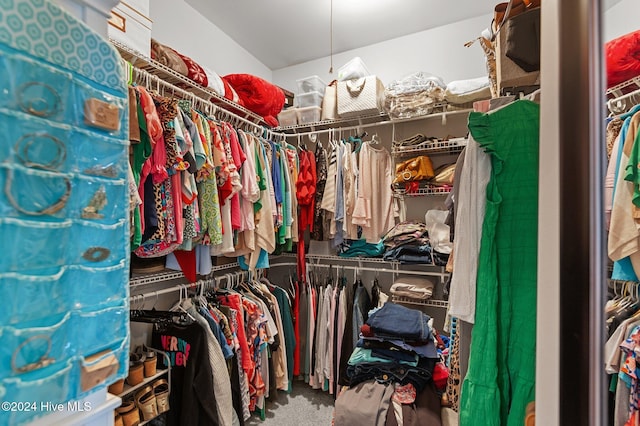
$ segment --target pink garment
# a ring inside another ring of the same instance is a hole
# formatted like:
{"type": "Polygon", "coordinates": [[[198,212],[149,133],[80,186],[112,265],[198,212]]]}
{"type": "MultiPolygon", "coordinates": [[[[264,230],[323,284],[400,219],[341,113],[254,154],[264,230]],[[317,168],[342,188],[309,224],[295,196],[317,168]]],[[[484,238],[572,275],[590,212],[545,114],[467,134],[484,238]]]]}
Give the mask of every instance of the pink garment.
{"type": "Polygon", "coordinates": [[[184,230],[183,204],[182,197],[182,188],[181,177],[179,173],[174,173],[171,177],[172,183],[171,188],[173,200],[173,212],[175,223],[175,243],[180,244],[183,242],[184,230]]]}
{"type": "MultiPolygon", "coordinates": [[[[347,307],[346,291],[344,288],[340,293],[338,307],[338,315],[337,322],[338,320],[337,341],[337,360],[336,365],[340,366],[341,360],[341,355],[342,343],[345,329],[346,325],[347,307]]],[[[338,369],[335,373],[335,380],[338,384],[340,380],[340,370],[338,369]]]]}
{"type": "Polygon", "coordinates": [[[255,230],[255,216],[253,204],[260,199],[260,189],[257,183],[257,176],[254,151],[255,153],[254,141],[253,136],[239,132],[244,145],[244,151],[248,154],[242,170],[242,183],[243,187],[241,193],[242,198],[241,209],[241,230],[246,231],[251,231],[255,230]]]}
{"type": "Polygon", "coordinates": [[[336,345],[337,337],[334,332],[335,328],[335,313],[338,308],[338,304],[336,302],[336,297],[338,286],[336,285],[331,294],[330,299],[329,336],[327,348],[327,355],[325,361],[325,365],[328,365],[329,369],[329,392],[332,396],[334,393],[334,387],[336,372],[334,371],[333,354],[335,351],[334,349],[336,345]]]}
{"type": "Polygon", "coordinates": [[[145,181],[142,177],[146,177],[150,172],[153,176],[153,183],[158,184],[168,178],[168,174],[166,168],[167,157],[166,152],[166,148],[164,143],[163,128],[153,100],[149,93],[142,86],[137,86],[140,96],[141,105],[144,112],[148,133],[150,137],[153,150],[152,154],[143,166],[143,170],[141,174],[141,183],[145,181]]]}
{"type": "Polygon", "coordinates": [[[145,203],[144,184],[150,173],[159,173],[159,177],[154,175],[154,183],[161,176],[169,177],[164,166],[166,162],[166,153],[164,143],[163,130],[162,125],[153,100],[144,87],[140,86],[135,87],[139,94],[141,107],[143,111],[152,149],[152,154],[143,164],[140,174],[140,183],[138,187],[138,191],[141,203],[138,207],[140,210],[141,232],[145,231],[145,220],[144,209],[145,203]],[[164,151],[164,162],[161,153],[157,154],[160,158],[156,159],[156,151],[164,151]]]}
{"type": "MultiPolygon", "coordinates": [[[[247,157],[241,148],[236,131],[229,124],[225,124],[227,130],[229,134],[229,139],[233,161],[236,167],[236,170],[239,171],[245,162],[247,157]]],[[[240,206],[240,190],[242,189],[242,185],[239,180],[238,188],[237,186],[231,201],[231,222],[233,231],[240,230],[242,226],[242,218],[240,206]]]]}

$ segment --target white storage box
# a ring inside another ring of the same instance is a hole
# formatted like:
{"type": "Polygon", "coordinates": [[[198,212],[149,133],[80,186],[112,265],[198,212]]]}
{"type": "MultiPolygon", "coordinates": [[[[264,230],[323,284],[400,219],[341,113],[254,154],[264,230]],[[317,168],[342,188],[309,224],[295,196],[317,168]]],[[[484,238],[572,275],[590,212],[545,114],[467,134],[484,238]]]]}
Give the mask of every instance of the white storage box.
{"type": "Polygon", "coordinates": [[[317,92],[324,93],[325,87],[328,85],[316,75],[308,77],[302,79],[296,80],[298,85],[298,94],[302,94],[312,92],[317,92]]]}
{"type": "Polygon", "coordinates": [[[289,108],[281,111],[278,115],[279,126],[283,127],[288,126],[293,126],[297,125],[297,108],[289,108]]]}
{"type": "Polygon", "coordinates": [[[150,0],[128,0],[124,1],[120,1],[120,5],[125,5],[134,10],[146,18],[150,18],[150,0]]]}
{"type": "Polygon", "coordinates": [[[111,11],[112,15],[108,22],[108,37],[150,58],[152,21],[147,17],[122,2],[111,11]]]}
{"type": "Polygon", "coordinates": [[[320,121],[321,115],[321,107],[317,106],[310,106],[312,107],[298,108],[296,111],[299,124],[307,124],[316,122],[320,121]]]}
{"type": "Polygon", "coordinates": [[[302,94],[297,95],[295,99],[296,99],[297,107],[303,108],[312,106],[316,106],[321,107],[324,93],[315,91],[314,92],[310,92],[302,94]]]}

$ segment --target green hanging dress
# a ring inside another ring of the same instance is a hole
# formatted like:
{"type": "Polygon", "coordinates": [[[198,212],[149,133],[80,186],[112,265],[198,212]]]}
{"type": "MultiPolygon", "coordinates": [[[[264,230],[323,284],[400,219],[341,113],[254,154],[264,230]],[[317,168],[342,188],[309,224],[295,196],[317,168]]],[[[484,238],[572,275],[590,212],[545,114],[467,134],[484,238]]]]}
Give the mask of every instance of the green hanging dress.
{"type": "Polygon", "coordinates": [[[460,426],[523,426],[526,407],[535,397],[536,312],[539,134],[539,104],[526,100],[519,100],[489,114],[471,113],[469,120],[469,129],[474,139],[491,155],[492,167],[491,177],[487,189],[486,211],[483,225],[477,277],[475,323],[472,336],[469,369],[462,386],[460,406],[460,426]]]}

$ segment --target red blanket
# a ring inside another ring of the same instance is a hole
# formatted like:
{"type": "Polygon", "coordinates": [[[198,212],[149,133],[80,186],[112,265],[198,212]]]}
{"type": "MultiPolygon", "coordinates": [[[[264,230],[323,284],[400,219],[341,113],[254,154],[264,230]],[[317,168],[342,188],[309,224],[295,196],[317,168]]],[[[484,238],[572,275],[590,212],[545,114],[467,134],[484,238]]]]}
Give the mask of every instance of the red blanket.
{"type": "Polygon", "coordinates": [[[240,103],[246,108],[255,113],[265,118],[268,123],[277,125],[277,121],[274,117],[283,110],[285,100],[285,96],[283,91],[278,87],[259,77],[248,74],[231,74],[223,77],[223,80],[233,87],[240,99],[240,103]]]}
{"type": "Polygon", "coordinates": [[[609,88],[635,77],[640,76],[640,30],[625,35],[606,43],[605,49],[606,55],[607,79],[607,87],[609,88]]]}

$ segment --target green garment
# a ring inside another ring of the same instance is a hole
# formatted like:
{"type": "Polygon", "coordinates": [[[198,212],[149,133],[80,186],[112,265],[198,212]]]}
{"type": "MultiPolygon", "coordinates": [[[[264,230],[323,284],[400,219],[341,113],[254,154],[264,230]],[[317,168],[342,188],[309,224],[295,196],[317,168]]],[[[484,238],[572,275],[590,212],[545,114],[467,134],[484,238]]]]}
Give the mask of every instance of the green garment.
{"type": "MultiPolygon", "coordinates": [[[[140,142],[136,144],[131,145],[132,154],[131,159],[131,165],[136,187],[140,187],[141,183],[140,181],[142,169],[145,162],[152,154],[152,147],[144,112],[140,103],[138,90],[136,90],[138,126],[140,127],[140,142]]],[[[140,208],[134,208],[132,222],[133,234],[131,240],[131,250],[133,251],[141,245],[142,239],[140,208]]],[[[136,125],[134,122],[129,125],[136,125]]]]}
{"type": "Polygon", "coordinates": [[[293,380],[294,351],[296,346],[296,340],[291,306],[286,291],[279,287],[275,287],[273,293],[277,300],[280,311],[284,334],[287,362],[287,370],[289,381],[289,387],[288,392],[290,393],[293,380]]]}
{"type": "Polygon", "coordinates": [[[524,424],[526,405],[535,399],[536,311],[539,135],[539,105],[528,100],[519,100],[490,114],[472,113],[469,118],[469,129],[473,137],[491,156],[492,166],[491,177],[487,187],[486,211],[483,226],[477,276],[476,301],[476,314],[469,363],[469,369],[462,386],[460,406],[460,426],[476,426],[481,418],[483,426],[520,426],[524,424]]]}
{"type": "MultiPolygon", "coordinates": [[[[637,132],[629,158],[628,165],[626,169],[624,179],[633,183],[633,194],[632,201],[635,207],[640,207],[640,136],[640,132],[637,132]]],[[[620,142],[624,144],[624,141],[620,142]]]]}

